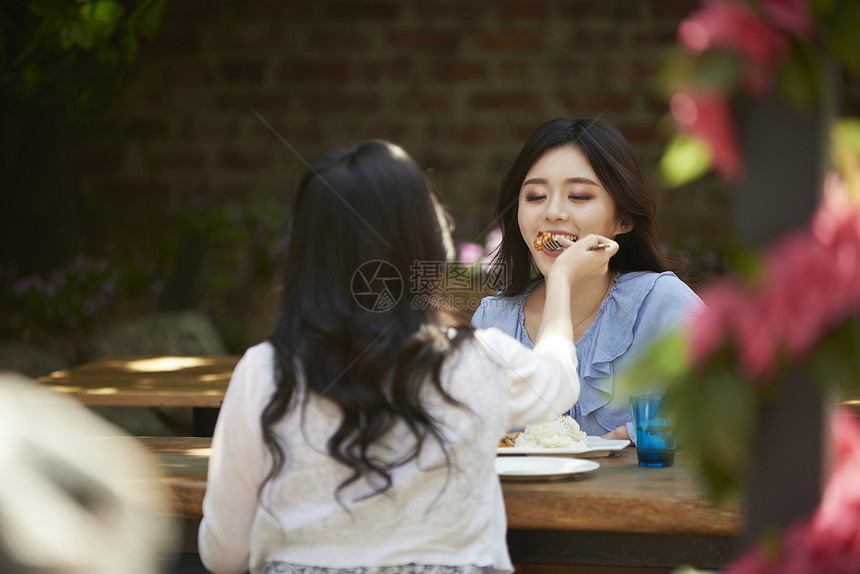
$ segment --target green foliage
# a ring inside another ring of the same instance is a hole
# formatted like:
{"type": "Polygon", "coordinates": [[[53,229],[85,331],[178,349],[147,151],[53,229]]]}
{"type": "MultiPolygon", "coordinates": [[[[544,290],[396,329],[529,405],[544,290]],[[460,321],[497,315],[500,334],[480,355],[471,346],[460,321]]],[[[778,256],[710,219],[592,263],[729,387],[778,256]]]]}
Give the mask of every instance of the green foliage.
{"type": "Polygon", "coordinates": [[[840,64],[853,73],[860,73],[860,35],[856,32],[860,26],[860,2],[840,1],[813,1],[813,7],[820,25],[820,30],[827,47],[840,64]]]}
{"type": "Polygon", "coordinates": [[[733,354],[727,345],[710,359],[704,368],[696,368],[690,362],[689,340],[681,331],[668,334],[657,341],[639,361],[622,376],[621,384],[626,393],[633,394],[657,385],[664,387],[668,412],[675,422],[681,447],[696,461],[712,497],[717,503],[739,497],[742,489],[741,479],[747,468],[756,426],[756,390],[735,367],[733,354]]]}
{"type": "Polygon", "coordinates": [[[66,105],[79,128],[87,128],[111,108],[118,89],[131,64],[137,57],[141,41],[152,38],[159,26],[166,0],[138,0],[121,3],[116,0],[31,0],[27,2],[4,2],[1,9],[3,25],[0,29],[0,85],[5,105],[18,104],[44,106],[60,102],[66,105]]]}
{"type": "Polygon", "coordinates": [[[659,170],[665,184],[674,187],[679,186],[693,181],[704,175],[710,169],[711,155],[710,148],[702,139],[678,133],[669,143],[659,163],[659,170]]]}
{"type": "Polygon", "coordinates": [[[821,85],[823,87],[822,62],[816,48],[809,44],[795,41],[793,43],[793,57],[786,60],[777,72],[776,78],[777,90],[779,94],[790,106],[801,112],[808,112],[820,96],[821,85]]]}
{"type": "Polygon", "coordinates": [[[737,55],[725,50],[712,49],[702,53],[692,53],[688,51],[678,50],[672,51],[667,58],[658,78],[658,84],[662,92],[671,93],[680,89],[695,91],[733,91],[739,87],[744,61],[737,55]]]}

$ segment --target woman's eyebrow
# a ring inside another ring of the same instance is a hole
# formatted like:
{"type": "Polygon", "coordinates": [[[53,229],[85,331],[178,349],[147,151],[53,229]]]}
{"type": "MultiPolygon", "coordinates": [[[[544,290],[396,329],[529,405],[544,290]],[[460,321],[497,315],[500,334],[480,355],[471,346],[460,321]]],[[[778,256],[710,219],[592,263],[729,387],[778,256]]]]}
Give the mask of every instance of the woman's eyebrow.
{"type": "MultiPolygon", "coordinates": [[[[599,186],[599,184],[589,178],[585,177],[574,177],[565,179],[565,183],[577,183],[596,186],[599,186]]],[[[545,178],[535,177],[536,178],[531,178],[523,182],[523,186],[531,184],[546,185],[549,183],[545,178]]]]}

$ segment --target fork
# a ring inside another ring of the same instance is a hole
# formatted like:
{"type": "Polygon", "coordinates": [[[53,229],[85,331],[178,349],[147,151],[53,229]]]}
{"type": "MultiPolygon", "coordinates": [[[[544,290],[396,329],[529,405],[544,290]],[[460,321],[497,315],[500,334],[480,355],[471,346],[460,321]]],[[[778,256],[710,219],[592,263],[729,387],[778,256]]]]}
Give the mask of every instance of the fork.
{"type": "MultiPolygon", "coordinates": [[[[551,237],[543,242],[544,250],[552,252],[563,251],[564,247],[559,244],[554,238],[555,237],[549,236],[551,237]]],[[[594,251],[603,249],[607,248],[611,245],[607,243],[599,243],[589,248],[588,251],[594,251]]]]}

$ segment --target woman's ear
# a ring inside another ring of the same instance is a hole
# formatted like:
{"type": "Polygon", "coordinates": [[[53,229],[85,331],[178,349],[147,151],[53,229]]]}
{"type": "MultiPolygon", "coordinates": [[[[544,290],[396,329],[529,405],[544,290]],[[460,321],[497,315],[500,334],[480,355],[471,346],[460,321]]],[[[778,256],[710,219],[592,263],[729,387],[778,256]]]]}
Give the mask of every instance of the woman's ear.
{"type": "Polygon", "coordinates": [[[616,235],[627,233],[633,229],[633,225],[626,222],[622,220],[616,223],[616,235]]]}

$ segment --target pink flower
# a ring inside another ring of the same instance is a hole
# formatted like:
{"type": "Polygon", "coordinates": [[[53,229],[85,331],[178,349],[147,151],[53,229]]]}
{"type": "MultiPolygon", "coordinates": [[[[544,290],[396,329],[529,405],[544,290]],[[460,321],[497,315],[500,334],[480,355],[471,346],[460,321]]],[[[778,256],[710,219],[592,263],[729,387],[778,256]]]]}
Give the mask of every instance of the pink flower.
{"type": "Polygon", "coordinates": [[[764,18],[776,27],[792,34],[803,40],[810,40],[813,35],[813,17],[811,3],[807,0],[760,0],[764,18]]]}
{"type": "Polygon", "coordinates": [[[730,326],[733,321],[733,315],[736,301],[741,295],[737,286],[727,281],[722,281],[705,288],[700,294],[705,306],[696,311],[691,319],[688,327],[691,344],[691,358],[694,363],[702,364],[718,349],[721,344],[730,334],[730,326]]]}
{"type": "Polygon", "coordinates": [[[774,372],[779,342],[779,333],[774,327],[774,322],[767,316],[765,306],[756,298],[744,304],[737,305],[736,314],[736,323],[737,351],[740,365],[752,380],[765,380],[774,372]]]}
{"type": "Polygon", "coordinates": [[[480,261],[484,253],[484,248],[475,243],[468,242],[464,242],[459,245],[459,260],[463,265],[470,266],[480,261]]]}
{"type": "Polygon", "coordinates": [[[671,113],[682,130],[704,140],[710,148],[712,155],[712,164],[726,179],[736,180],[740,172],[741,162],[738,150],[738,142],[732,115],[727,102],[721,94],[701,92],[678,92],[671,97],[670,104],[671,113]]]}
{"type": "Polygon", "coordinates": [[[693,52],[701,52],[714,48],[724,49],[738,54],[747,60],[745,84],[753,94],[764,94],[770,89],[776,65],[788,54],[789,46],[787,38],[759,17],[750,5],[742,2],[714,0],[705,4],[680,24],[678,32],[681,43],[693,52]]]}
{"type": "Polygon", "coordinates": [[[791,574],[795,573],[850,574],[860,572],[860,463],[860,421],[849,411],[842,409],[831,420],[832,434],[835,446],[835,462],[818,507],[811,517],[799,520],[789,526],[779,541],[775,553],[771,555],[763,545],[755,546],[728,567],[726,574],[791,574]]]}
{"type": "Polygon", "coordinates": [[[485,241],[485,254],[481,261],[481,266],[484,271],[488,271],[495,255],[502,242],[503,234],[500,227],[494,227],[487,235],[485,241]]]}

